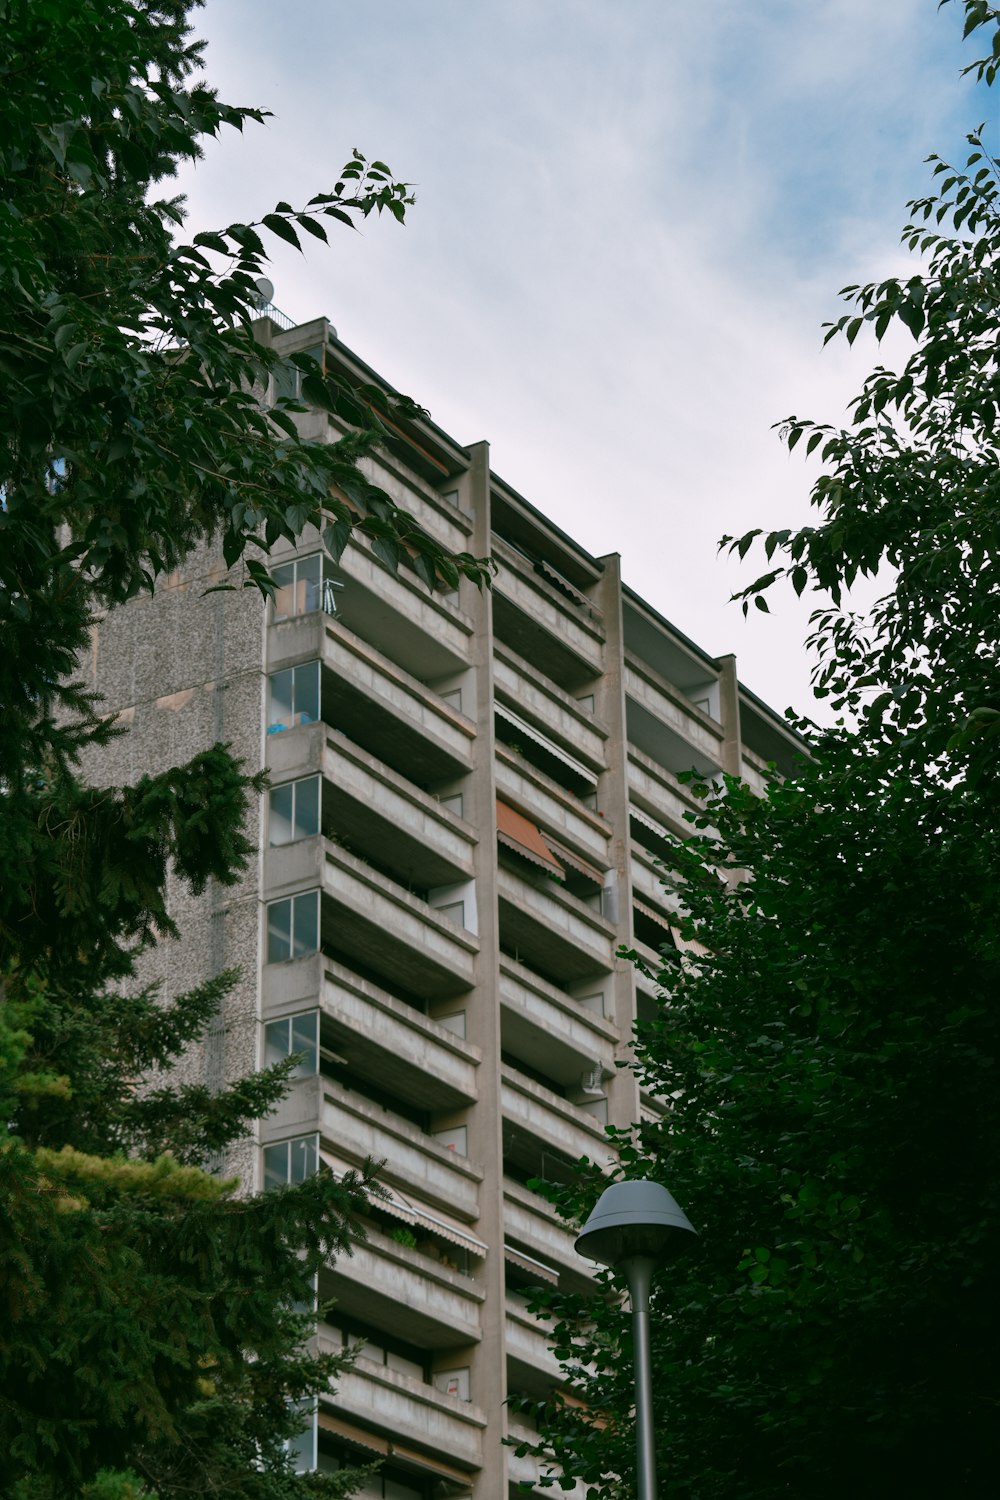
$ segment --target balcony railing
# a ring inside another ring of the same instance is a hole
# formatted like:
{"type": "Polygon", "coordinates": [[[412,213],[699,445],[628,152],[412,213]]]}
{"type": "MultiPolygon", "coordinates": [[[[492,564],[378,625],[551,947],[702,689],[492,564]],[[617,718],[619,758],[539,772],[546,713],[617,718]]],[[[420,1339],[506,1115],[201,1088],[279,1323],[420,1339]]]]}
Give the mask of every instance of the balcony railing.
{"type": "Polygon", "coordinates": [[[418,1347],[435,1348],[478,1342],[481,1337],[480,1308],[485,1296],[474,1280],[442,1266],[434,1259],[377,1231],[369,1230],[365,1243],[353,1245],[351,1255],[338,1256],[321,1290],[334,1296],[338,1314],[391,1328],[396,1336],[418,1347]]]}
{"type": "Polygon", "coordinates": [[[601,1126],[584,1110],[570,1103],[551,1090],[506,1064],[501,1065],[501,1098],[504,1119],[517,1129],[573,1162],[583,1156],[610,1161],[613,1154],[601,1126]]]}
{"type": "MultiPolygon", "coordinates": [[[[323,1398],[323,1404],[366,1427],[388,1434],[391,1439],[398,1439],[471,1471],[481,1467],[483,1459],[483,1431],[486,1425],[485,1413],[472,1402],[464,1402],[406,1374],[375,1363],[360,1356],[352,1368],[337,1375],[335,1394],[323,1398]]],[[[333,1347],[320,1335],[317,1341],[321,1352],[333,1347]]]]}
{"type": "Polygon", "coordinates": [[[478,1218],[481,1170],[460,1155],[438,1144],[432,1137],[398,1115],[371,1102],[363,1096],[324,1079],[321,1131],[338,1156],[345,1156],[349,1163],[358,1164],[369,1158],[385,1162],[382,1174],[388,1182],[410,1195],[470,1224],[478,1218]]]}

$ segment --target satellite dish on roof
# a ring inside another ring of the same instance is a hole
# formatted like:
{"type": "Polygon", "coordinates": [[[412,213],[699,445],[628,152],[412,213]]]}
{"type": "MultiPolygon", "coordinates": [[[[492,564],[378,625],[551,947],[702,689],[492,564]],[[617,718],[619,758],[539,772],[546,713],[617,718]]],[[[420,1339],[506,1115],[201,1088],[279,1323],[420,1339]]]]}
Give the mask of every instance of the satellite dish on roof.
{"type": "Polygon", "coordinates": [[[263,276],[256,279],[255,283],[257,294],[253,301],[255,305],[259,310],[272,304],[275,290],[273,282],[268,278],[263,276]]]}

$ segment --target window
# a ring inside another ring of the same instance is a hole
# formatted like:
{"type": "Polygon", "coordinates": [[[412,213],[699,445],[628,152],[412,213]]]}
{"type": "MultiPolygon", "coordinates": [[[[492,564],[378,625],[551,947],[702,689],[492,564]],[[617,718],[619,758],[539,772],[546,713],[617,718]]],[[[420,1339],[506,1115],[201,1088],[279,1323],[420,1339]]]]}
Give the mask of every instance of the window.
{"type": "Polygon", "coordinates": [[[304,614],[320,611],[330,614],[336,614],[336,591],[345,586],[333,577],[331,565],[322,553],[315,553],[274,567],[270,573],[276,589],[273,604],[273,617],[276,622],[304,614]]]}
{"type": "Polygon", "coordinates": [[[319,1050],[319,1012],[314,1010],[265,1023],[265,1038],[264,1065],[269,1067],[294,1054],[302,1055],[291,1076],[297,1078],[315,1075],[318,1071],[319,1050]]]}
{"type": "Polygon", "coordinates": [[[269,796],[269,842],[272,847],[281,846],[318,834],[320,827],[320,776],[313,776],[271,788],[269,796]]]}
{"type": "Polygon", "coordinates": [[[315,1403],[310,1401],[289,1404],[301,1411],[304,1426],[296,1435],[285,1440],[285,1448],[292,1460],[295,1474],[300,1474],[314,1471],[317,1466],[317,1424],[315,1403]]]}
{"type": "Polygon", "coordinates": [[[275,733],[298,725],[317,721],[319,717],[320,683],[320,662],[315,660],[269,675],[268,733],[275,733]]]}
{"type": "Polygon", "coordinates": [[[267,963],[277,963],[300,957],[317,951],[319,944],[319,890],[315,890],[267,904],[267,963]]]}
{"type": "Polygon", "coordinates": [[[263,1147],[264,1181],[264,1190],[301,1183],[316,1173],[318,1164],[318,1135],[314,1133],[263,1147]]]}

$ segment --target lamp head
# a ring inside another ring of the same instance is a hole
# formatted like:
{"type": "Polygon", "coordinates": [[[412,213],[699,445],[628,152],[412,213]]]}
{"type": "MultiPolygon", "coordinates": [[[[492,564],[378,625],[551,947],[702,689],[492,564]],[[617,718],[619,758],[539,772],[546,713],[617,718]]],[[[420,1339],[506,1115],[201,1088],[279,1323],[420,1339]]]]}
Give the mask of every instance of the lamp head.
{"type": "Polygon", "coordinates": [[[676,1230],[697,1233],[669,1192],[659,1184],[645,1179],[615,1183],[607,1188],[599,1199],[575,1243],[576,1252],[587,1259],[613,1267],[635,1255],[661,1261],[687,1242],[678,1238],[676,1230]]]}

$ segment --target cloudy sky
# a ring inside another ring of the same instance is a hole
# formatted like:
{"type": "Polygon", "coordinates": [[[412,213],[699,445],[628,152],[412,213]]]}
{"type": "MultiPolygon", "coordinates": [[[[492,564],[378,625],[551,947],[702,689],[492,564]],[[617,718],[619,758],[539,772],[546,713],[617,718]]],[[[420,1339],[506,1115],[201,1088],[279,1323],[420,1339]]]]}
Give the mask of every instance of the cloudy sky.
{"type": "Polygon", "coordinates": [[[273,120],[217,143],[184,179],[193,229],[258,218],[280,198],[299,204],[330,185],[355,145],[415,185],[417,202],[404,229],[387,219],[299,255],[278,246],[273,268],[277,305],[297,321],[326,314],[347,343],[462,443],[489,439],[493,468],[593,553],[621,552],[626,581],[713,655],[736,650],[743,680],[775,706],[810,710],[805,608],[789,598],[747,622],[728,595],[759,570],[718,557],[721,535],[805,520],[811,466],[784,451],[771,425],[790,412],[836,422],[873,359],[873,346],[821,349],[821,323],[838,314],[837,289],[904,268],[898,241],[907,199],[926,191],[928,152],[962,159],[966,133],[996,104],[959,75],[975,44],[961,45],[962,6],[927,0],[365,0],[208,0],[195,25],[208,42],[208,79],[229,102],[270,108],[273,120]]]}

